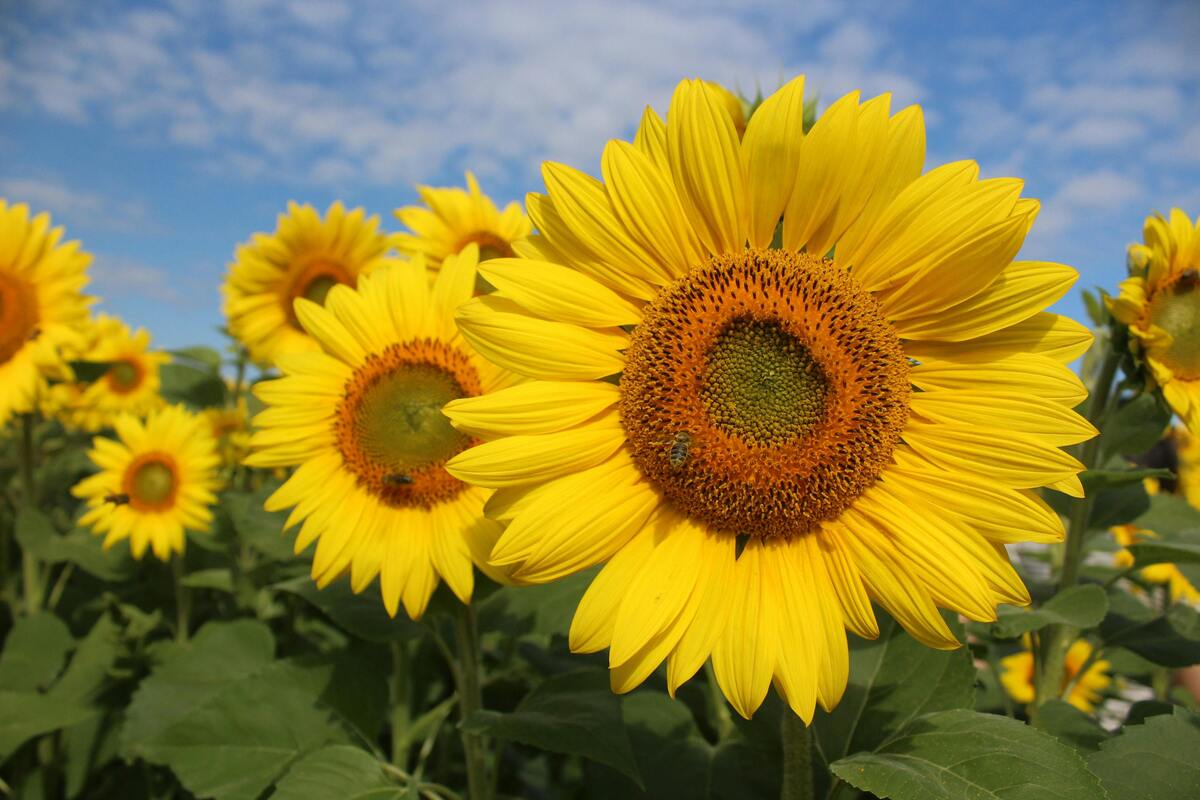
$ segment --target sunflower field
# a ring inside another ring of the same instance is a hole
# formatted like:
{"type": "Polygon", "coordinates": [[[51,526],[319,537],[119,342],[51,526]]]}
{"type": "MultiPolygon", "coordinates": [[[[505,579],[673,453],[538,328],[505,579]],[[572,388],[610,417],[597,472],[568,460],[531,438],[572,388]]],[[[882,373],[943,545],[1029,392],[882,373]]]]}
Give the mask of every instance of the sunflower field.
{"type": "Polygon", "coordinates": [[[158,798],[237,800],[498,800],[502,798],[1172,800],[1200,799],[1200,223],[1180,209],[1148,216],[1121,285],[1087,290],[1084,322],[1048,311],[1080,277],[1072,266],[1017,257],[1041,210],[1017,178],[982,178],[976,162],[929,163],[923,109],[853,92],[821,106],[801,75],[752,101],[706,80],[681,80],[663,116],[648,107],[631,141],[611,140],[599,155],[600,177],[551,161],[524,203],[498,208],[468,172],[464,187],[419,188],[420,205],[396,209],[393,227],[361,208],[294,204],[234,249],[221,290],[227,345],[162,351],[137,323],[93,312],[87,249],[19,196],[0,200],[0,795],[24,800],[158,798]]]}

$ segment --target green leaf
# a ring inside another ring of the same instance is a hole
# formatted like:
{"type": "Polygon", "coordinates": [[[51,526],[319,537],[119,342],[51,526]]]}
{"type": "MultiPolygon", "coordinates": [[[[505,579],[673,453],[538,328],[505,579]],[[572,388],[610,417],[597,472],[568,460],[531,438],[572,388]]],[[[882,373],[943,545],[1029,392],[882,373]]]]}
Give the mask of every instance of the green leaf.
{"type": "Polygon", "coordinates": [[[1123,647],[1156,664],[1169,667],[1186,667],[1200,662],[1200,615],[1189,606],[1178,604],[1171,607],[1164,616],[1154,617],[1146,621],[1144,613],[1132,618],[1115,613],[1109,615],[1099,629],[1106,645],[1123,647]]]}
{"type": "Polygon", "coordinates": [[[1147,392],[1139,395],[1118,409],[1105,423],[1101,441],[1102,453],[1106,456],[1138,456],[1149,450],[1161,440],[1171,419],[1171,411],[1152,393],[1147,392]]]}
{"type": "Polygon", "coordinates": [[[894,800],[1002,800],[1096,800],[1106,795],[1077,752],[1049,735],[1010,718],[960,709],[929,714],[915,721],[875,753],[857,753],[834,763],[831,768],[835,775],[860,790],[894,800]]]}
{"type": "Polygon", "coordinates": [[[999,606],[999,620],[992,625],[993,636],[1003,639],[1016,638],[1026,633],[1038,630],[1052,624],[1061,624],[1084,630],[1100,624],[1108,610],[1108,599],[1102,587],[1088,584],[1069,588],[1060,592],[1037,609],[1026,610],[1004,605],[999,606]]]}
{"type": "Polygon", "coordinates": [[[850,675],[846,691],[839,705],[829,714],[819,714],[814,722],[818,751],[827,764],[851,753],[873,750],[889,735],[897,731],[914,718],[929,712],[970,707],[973,701],[975,671],[968,651],[964,647],[954,651],[939,651],[917,643],[889,616],[879,613],[880,635],[875,641],[851,636],[850,675]]]}
{"type": "Polygon", "coordinates": [[[1200,796],[1200,764],[1196,757],[1200,750],[1200,715],[1177,708],[1174,714],[1150,717],[1144,724],[1131,726],[1102,745],[1100,750],[1088,757],[1088,766],[1099,778],[1113,800],[1193,800],[1200,796]]]}
{"type": "Polygon", "coordinates": [[[226,404],[227,387],[224,381],[216,372],[180,363],[169,363],[160,366],[161,394],[170,402],[181,403],[200,408],[220,406],[226,404]]]}
{"type": "Polygon", "coordinates": [[[1060,699],[1052,699],[1038,708],[1035,726],[1085,755],[1096,750],[1110,736],[1094,718],[1060,699]]]}
{"type": "Polygon", "coordinates": [[[1191,506],[1182,496],[1159,494],[1150,498],[1150,509],[1133,520],[1133,524],[1139,528],[1152,531],[1162,536],[1167,536],[1189,532],[1200,537],[1200,511],[1191,506]]]}
{"type": "Polygon", "coordinates": [[[373,587],[359,594],[354,594],[346,580],[336,581],[321,591],[307,575],[274,585],[276,589],[298,595],[324,613],[342,628],[354,635],[371,642],[387,642],[407,639],[423,635],[425,629],[419,624],[411,621],[402,611],[394,619],[388,616],[377,590],[373,587]]]}
{"type": "Polygon", "coordinates": [[[105,550],[103,546],[103,538],[83,528],[76,528],[66,535],[57,538],[54,545],[54,556],[45,560],[51,563],[62,561],[72,563],[92,576],[107,582],[119,582],[129,580],[137,570],[137,562],[133,559],[128,547],[121,546],[105,550]]]}
{"type": "Polygon", "coordinates": [[[1079,476],[1086,493],[1090,496],[1097,492],[1130,484],[1139,484],[1147,478],[1170,480],[1176,476],[1171,470],[1163,468],[1145,469],[1105,469],[1087,470],[1079,476]]]}
{"type": "Polygon", "coordinates": [[[234,590],[232,571],[228,568],[211,568],[192,572],[184,576],[181,583],[190,588],[210,589],[232,594],[234,590]]]}
{"type": "Polygon", "coordinates": [[[214,372],[220,369],[222,362],[222,358],[219,352],[209,347],[199,346],[193,346],[167,351],[173,358],[178,360],[195,362],[199,365],[205,367],[214,372]]]}
{"type": "Polygon", "coordinates": [[[636,758],[637,768],[645,783],[644,791],[635,782],[615,771],[587,763],[587,782],[591,796],[618,798],[654,798],[658,800],[692,800],[705,797],[708,788],[707,774],[713,749],[699,733],[693,716],[685,705],[661,692],[641,691],[624,697],[621,702],[625,725],[636,758]]]}
{"type": "Polygon", "coordinates": [[[498,631],[509,637],[567,635],[576,607],[599,569],[589,569],[544,585],[521,587],[503,587],[494,592],[480,603],[478,608],[480,629],[486,631],[498,631]]]}
{"type": "Polygon", "coordinates": [[[1136,566],[1140,567],[1162,563],[1200,563],[1200,543],[1163,541],[1146,539],[1138,544],[1132,545],[1127,548],[1134,557],[1136,566]]]}
{"type": "MultiPolygon", "coordinates": [[[[1150,510],[1151,500],[1144,486],[1139,481],[1109,488],[1095,496],[1089,520],[1089,530],[1105,530],[1114,525],[1128,523],[1150,510]]],[[[1059,495],[1063,502],[1057,504],[1053,501],[1048,500],[1061,514],[1069,514],[1069,507],[1073,500],[1059,495]]]]}
{"type": "Polygon", "coordinates": [[[68,362],[71,368],[76,382],[81,383],[92,383],[104,377],[112,367],[113,362],[86,361],[81,360],[68,362]]]}
{"type": "Polygon", "coordinates": [[[43,689],[50,685],[58,675],[74,642],[67,626],[51,612],[41,612],[31,616],[18,618],[4,643],[3,651],[0,655],[0,689],[16,691],[35,691],[43,689]]]}
{"type": "Polygon", "coordinates": [[[293,550],[294,536],[284,533],[284,524],[288,515],[284,512],[268,512],[263,507],[265,501],[279,485],[272,481],[254,493],[235,491],[225,492],[221,498],[221,503],[229,518],[239,539],[260,554],[276,562],[290,562],[298,560],[293,550]]]}
{"type": "MultiPolygon", "coordinates": [[[[361,800],[366,793],[389,788],[397,799],[404,797],[404,792],[390,781],[376,758],[360,748],[344,745],[331,745],[312,752],[296,762],[279,782],[270,800],[328,800],[333,797],[347,800],[361,800]]],[[[382,796],[371,794],[372,799],[382,796]]]]}
{"type": "Polygon", "coordinates": [[[578,755],[612,767],[642,785],[629,737],[622,721],[620,698],[611,691],[607,671],[589,669],[551,677],[534,688],[511,713],[482,710],[474,712],[461,724],[465,730],[529,745],[551,752],[578,755]]]}
{"type": "Polygon", "coordinates": [[[56,540],[60,538],[50,518],[39,510],[26,506],[17,511],[15,526],[15,536],[22,549],[42,561],[52,560],[54,553],[56,540]]]}

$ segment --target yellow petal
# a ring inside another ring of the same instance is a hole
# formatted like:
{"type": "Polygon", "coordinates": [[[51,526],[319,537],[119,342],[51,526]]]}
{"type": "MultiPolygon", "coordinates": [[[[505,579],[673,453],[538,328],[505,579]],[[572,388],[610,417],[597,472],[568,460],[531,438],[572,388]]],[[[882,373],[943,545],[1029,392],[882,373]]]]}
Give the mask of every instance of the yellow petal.
{"type": "Polygon", "coordinates": [[[736,564],[728,598],[731,607],[726,625],[713,650],[713,665],[718,684],[734,709],[748,720],[762,702],[770,686],[778,654],[779,628],[777,608],[769,601],[778,594],[773,575],[765,566],[765,546],[758,540],[751,540],[746,546],[736,564]]]}
{"type": "Polygon", "coordinates": [[[619,388],[613,384],[597,381],[567,382],[545,381],[532,381],[483,395],[450,401],[442,410],[457,429],[485,439],[521,434],[529,435],[551,433],[574,427],[616,405],[620,398],[619,388]]]}
{"type": "Polygon", "coordinates": [[[742,142],[741,153],[749,189],[747,199],[749,224],[748,231],[751,247],[769,248],[794,186],[799,165],[803,130],[804,102],[803,98],[804,78],[801,74],[764,100],[752,115],[742,142]]]}
{"type": "Polygon", "coordinates": [[[974,427],[947,423],[925,423],[911,418],[904,432],[904,439],[916,452],[945,469],[969,471],[973,474],[990,477],[1011,488],[1035,488],[1073,477],[1084,468],[1076,459],[1055,447],[1044,444],[1028,436],[1008,431],[984,431],[974,427]]]}
{"type": "Polygon", "coordinates": [[[608,646],[612,638],[618,608],[625,595],[625,590],[654,548],[655,534],[652,524],[648,524],[608,562],[589,586],[576,611],[569,632],[569,645],[572,652],[581,653],[597,652],[608,646]]]}
{"type": "Polygon", "coordinates": [[[575,270],[549,262],[526,259],[500,258],[484,262],[479,268],[479,273],[508,298],[535,315],[562,322],[592,328],[631,325],[641,322],[642,314],[636,306],[607,287],[575,270]]]}
{"type": "Polygon", "coordinates": [[[948,361],[964,363],[989,362],[1009,356],[1025,353],[1044,356],[1065,364],[1072,362],[1089,349],[1093,341],[1092,333],[1083,325],[1065,316],[1042,312],[1023,321],[983,336],[962,342],[910,341],[905,343],[905,350],[909,355],[922,361],[948,361]]]}
{"type": "Polygon", "coordinates": [[[1023,353],[982,363],[959,363],[931,360],[910,369],[910,378],[913,384],[924,390],[1007,392],[1026,393],[1074,408],[1087,397],[1087,391],[1077,376],[1065,365],[1044,356],[1023,353]]]}
{"type": "Polygon", "coordinates": [[[910,401],[911,410],[929,421],[960,423],[990,430],[1010,430],[1031,436],[1052,446],[1065,446],[1078,443],[1096,436],[1098,432],[1086,419],[1063,405],[1031,395],[1012,392],[960,391],[928,391],[912,394],[910,401]]]}

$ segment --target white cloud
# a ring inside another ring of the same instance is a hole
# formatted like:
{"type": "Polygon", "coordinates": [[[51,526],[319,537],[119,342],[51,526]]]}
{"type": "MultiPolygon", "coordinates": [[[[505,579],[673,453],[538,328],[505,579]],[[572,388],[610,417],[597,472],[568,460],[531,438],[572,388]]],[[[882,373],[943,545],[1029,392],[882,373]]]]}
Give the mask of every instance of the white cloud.
{"type": "Polygon", "coordinates": [[[97,256],[93,262],[90,271],[92,282],[87,291],[106,299],[134,297],[181,306],[192,304],[173,277],[163,268],[148,265],[129,259],[97,256]]]}
{"type": "Polygon", "coordinates": [[[78,190],[53,179],[40,178],[0,177],[0,195],[13,203],[27,203],[34,212],[49,211],[56,223],[67,223],[72,229],[123,232],[153,228],[147,208],[139,202],[113,199],[97,193],[78,190]]]}

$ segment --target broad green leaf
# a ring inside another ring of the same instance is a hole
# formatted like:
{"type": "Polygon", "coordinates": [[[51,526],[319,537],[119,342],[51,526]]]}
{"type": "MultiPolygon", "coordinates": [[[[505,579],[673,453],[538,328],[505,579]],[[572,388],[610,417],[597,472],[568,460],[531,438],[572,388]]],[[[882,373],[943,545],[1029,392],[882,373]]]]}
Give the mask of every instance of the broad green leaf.
{"type": "Polygon", "coordinates": [[[104,377],[113,366],[113,362],[87,361],[80,360],[68,362],[76,382],[83,383],[92,383],[104,377]]]}
{"type": "Polygon", "coordinates": [[[167,351],[174,359],[178,360],[195,362],[199,365],[205,367],[214,372],[218,370],[222,363],[222,358],[219,352],[209,347],[199,346],[193,346],[167,351]]]}
{"type": "Polygon", "coordinates": [[[1171,419],[1171,412],[1157,397],[1155,393],[1146,392],[1139,395],[1121,407],[1106,421],[1101,440],[1102,454],[1113,455],[1138,456],[1149,450],[1160,441],[1171,419]]]}
{"type": "Polygon", "coordinates": [[[169,401],[201,408],[220,406],[226,404],[227,387],[223,379],[214,371],[180,363],[169,363],[161,366],[159,372],[161,383],[161,394],[169,401]]]}
{"type": "Polygon", "coordinates": [[[999,606],[999,620],[992,625],[993,636],[1003,639],[1016,638],[1026,633],[1038,630],[1052,624],[1061,624],[1084,630],[1100,624],[1108,609],[1108,601],[1104,590],[1096,585],[1083,585],[1069,588],[1057,594],[1037,609],[1026,610],[1004,605],[999,606]]]}
{"type": "Polygon", "coordinates": [[[100,617],[79,644],[65,671],[47,695],[61,702],[92,702],[109,684],[109,672],[121,654],[120,635],[119,627],[108,615],[100,617]]]}
{"type": "Polygon", "coordinates": [[[388,616],[376,587],[372,586],[360,594],[354,594],[346,580],[336,581],[322,590],[309,577],[300,577],[275,585],[276,589],[298,595],[324,613],[342,628],[354,635],[372,642],[387,642],[406,639],[422,635],[425,631],[420,624],[412,622],[402,611],[394,619],[388,616]]]}
{"type": "Polygon", "coordinates": [[[1165,615],[1147,619],[1147,614],[1139,613],[1135,618],[1118,613],[1109,614],[1100,628],[1100,633],[1106,645],[1123,647],[1156,664],[1169,667],[1182,667],[1200,663],[1200,614],[1188,606],[1179,604],[1171,607],[1165,615]]]}
{"type": "Polygon", "coordinates": [[[1161,479],[1171,479],[1175,477],[1174,473],[1168,469],[1157,468],[1153,469],[1098,469],[1086,471],[1079,476],[1086,492],[1090,496],[1100,491],[1129,484],[1139,484],[1148,478],[1161,479]]]}
{"type": "Polygon", "coordinates": [[[1200,762],[1196,759],[1200,751],[1200,715],[1177,707],[1174,714],[1150,717],[1144,724],[1131,726],[1102,745],[1099,751],[1089,756],[1088,767],[1097,775],[1113,800],[1193,800],[1200,796],[1200,762]]]}
{"type": "Polygon", "coordinates": [[[268,512],[263,507],[265,501],[278,487],[277,483],[271,482],[254,493],[235,491],[225,492],[221,498],[221,503],[229,518],[239,539],[261,555],[278,562],[297,561],[297,556],[293,553],[294,534],[284,533],[284,525],[288,514],[284,512],[268,512]]]}
{"type": "Polygon", "coordinates": [[[1075,750],[1047,734],[1010,718],[961,709],[935,713],[919,718],[874,753],[857,753],[834,763],[831,768],[835,775],[858,789],[892,800],[1095,800],[1106,797],[1095,776],[1090,773],[1082,757],[1075,750]]]}
{"type": "MultiPolygon", "coordinates": [[[[708,776],[710,800],[774,800],[781,796],[782,752],[780,733],[781,718],[785,708],[776,692],[769,692],[765,701],[748,721],[732,712],[733,732],[720,740],[713,753],[708,776]]],[[[826,772],[818,768],[813,775],[819,781],[826,772]]]]}
{"type": "Polygon", "coordinates": [[[654,798],[658,800],[692,800],[705,797],[708,789],[708,770],[713,748],[701,737],[691,712],[683,703],[657,691],[641,691],[622,698],[623,717],[636,760],[638,770],[645,784],[645,790],[640,789],[633,781],[617,772],[587,763],[587,783],[591,797],[619,798],[654,798]]]}
{"type": "Polygon", "coordinates": [[[55,541],[53,558],[43,559],[52,562],[70,562],[94,577],[107,582],[119,582],[129,580],[134,574],[138,567],[127,546],[118,546],[105,550],[103,546],[103,538],[83,528],[77,528],[55,541]]]}
{"type": "Polygon", "coordinates": [[[74,645],[74,640],[67,627],[60,619],[50,612],[41,612],[31,616],[19,618],[5,640],[0,657],[0,689],[14,691],[35,691],[46,688],[57,677],[70,650],[74,645]]]}
{"type": "Polygon", "coordinates": [[[274,640],[268,627],[256,621],[240,620],[231,622],[212,622],[203,626],[187,644],[172,644],[163,660],[141,684],[131,700],[122,732],[122,749],[128,756],[142,756],[148,743],[156,741],[168,727],[219,692],[231,682],[263,670],[271,661],[274,649],[274,640]]]}
{"type": "Polygon", "coordinates": [[[484,631],[498,631],[509,637],[516,638],[527,635],[546,636],[557,634],[566,636],[577,605],[599,569],[590,569],[544,585],[521,587],[502,587],[481,602],[478,609],[480,629],[484,631]]]}
{"type": "MultiPolygon", "coordinates": [[[[343,800],[360,800],[368,793],[380,790],[391,790],[396,800],[404,797],[404,791],[391,782],[375,757],[366,751],[356,747],[344,745],[331,745],[310,753],[297,761],[279,782],[270,800],[329,800],[334,797],[343,800]]],[[[387,796],[371,794],[372,798],[387,796]]]]}
{"type": "Polygon", "coordinates": [[[41,562],[53,558],[56,540],[60,538],[50,518],[39,510],[26,506],[17,511],[15,527],[15,536],[22,549],[37,557],[41,562]]]}
{"type": "MultiPolygon", "coordinates": [[[[1141,481],[1107,488],[1095,495],[1089,520],[1089,528],[1093,530],[1105,530],[1114,525],[1129,523],[1148,512],[1151,507],[1151,499],[1141,481]]],[[[1069,514],[1071,505],[1074,501],[1059,494],[1057,500],[1046,499],[1063,515],[1069,514]]]]}
{"type": "Polygon", "coordinates": [[[1135,526],[1167,537],[1188,532],[1200,536],[1200,511],[1190,505],[1185,498],[1175,495],[1159,494],[1150,498],[1150,508],[1132,521],[1135,526]]]}
{"type": "Polygon", "coordinates": [[[818,713],[814,721],[816,747],[826,764],[852,753],[871,750],[914,718],[933,711],[971,707],[973,700],[975,672],[968,650],[942,651],[924,646],[914,640],[889,616],[879,612],[880,636],[874,641],[851,636],[850,676],[845,694],[836,708],[830,714],[818,713]]]}
{"type": "Polygon", "coordinates": [[[1134,557],[1136,565],[1139,567],[1162,563],[1183,563],[1200,564],[1200,543],[1163,541],[1147,539],[1138,544],[1132,545],[1127,548],[1134,557]]]}
{"type": "Polygon", "coordinates": [[[465,730],[529,745],[551,752],[578,755],[612,767],[641,784],[641,780],[628,735],[622,720],[620,698],[611,691],[607,671],[589,669],[550,677],[534,688],[511,713],[482,710],[474,712],[461,724],[465,730]]]}
{"type": "Polygon", "coordinates": [[[189,588],[210,589],[227,593],[232,593],[234,589],[232,573],[229,568],[222,567],[194,571],[184,576],[181,583],[189,588]]]}
{"type": "Polygon", "coordinates": [[[1094,718],[1060,699],[1052,699],[1038,708],[1035,726],[1075,749],[1086,755],[1095,750],[1110,736],[1094,718]]]}

